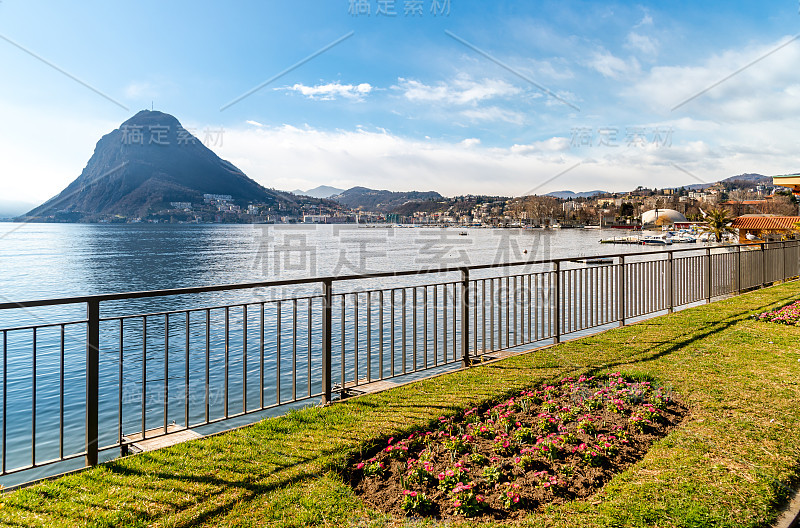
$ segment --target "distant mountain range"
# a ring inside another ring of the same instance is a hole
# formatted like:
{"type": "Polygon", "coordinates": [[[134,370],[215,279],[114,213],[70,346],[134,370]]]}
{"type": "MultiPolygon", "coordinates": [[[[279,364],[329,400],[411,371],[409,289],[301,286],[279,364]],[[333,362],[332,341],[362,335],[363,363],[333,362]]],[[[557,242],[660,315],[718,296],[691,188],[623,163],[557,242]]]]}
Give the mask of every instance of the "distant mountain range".
{"type": "Polygon", "coordinates": [[[323,199],[342,193],[346,190],[324,185],[322,185],[315,188],[305,191],[298,189],[291,191],[291,193],[301,196],[306,196],[323,199]]]}
{"type": "Polygon", "coordinates": [[[339,194],[331,196],[330,198],[352,209],[387,213],[400,206],[410,202],[418,202],[434,200],[442,200],[443,196],[434,191],[419,191],[397,192],[385,190],[376,190],[363,187],[354,187],[339,194]]]}
{"type": "Polygon", "coordinates": [[[234,165],[220,158],[184,128],[174,116],[157,111],[143,110],[126,121],[117,129],[101,138],[81,175],[56,196],[27,213],[25,217],[46,218],[59,213],[67,213],[74,220],[100,215],[143,216],[150,212],[168,208],[170,202],[183,202],[202,203],[204,194],[230,195],[234,203],[242,205],[253,202],[273,204],[280,200],[293,202],[298,198],[288,193],[267,189],[248,177],[234,165]]]}
{"type": "MultiPolygon", "coordinates": [[[[700,190],[708,188],[720,183],[731,183],[737,181],[746,182],[753,185],[764,185],[771,186],[773,182],[772,177],[753,173],[746,173],[729,177],[717,182],[700,183],[678,186],[678,189],[682,187],[688,190],[700,190]]],[[[563,199],[587,198],[606,193],[609,191],[599,191],[599,190],[584,192],[575,192],[568,190],[548,193],[546,196],[551,196],[563,199]]]]}
{"type": "Polygon", "coordinates": [[[548,193],[544,196],[549,196],[564,199],[586,198],[590,198],[599,194],[604,194],[608,192],[606,191],[596,190],[592,191],[582,192],[575,192],[568,190],[558,191],[548,193]]]}

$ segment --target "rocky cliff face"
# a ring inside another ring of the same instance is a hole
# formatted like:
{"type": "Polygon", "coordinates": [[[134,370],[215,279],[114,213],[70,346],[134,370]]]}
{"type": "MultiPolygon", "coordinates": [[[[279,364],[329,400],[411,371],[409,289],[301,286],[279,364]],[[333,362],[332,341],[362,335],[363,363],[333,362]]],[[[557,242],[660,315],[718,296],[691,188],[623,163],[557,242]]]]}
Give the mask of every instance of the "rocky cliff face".
{"type": "Polygon", "coordinates": [[[105,215],[142,216],[152,211],[166,208],[170,202],[203,202],[203,194],[229,194],[237,204],[243,205],[252,202],[272,204],[279,198],[291,200],[291,195],[269,190],[248,177],[231,163],[220,158],[181,125],[175,117],[162,112],[143,110],[98,141],[94,153],[79,177],[59,194],[25,215],[29,217],[44,217],[60,212],[79,213],[83,215],[105,215]]]}

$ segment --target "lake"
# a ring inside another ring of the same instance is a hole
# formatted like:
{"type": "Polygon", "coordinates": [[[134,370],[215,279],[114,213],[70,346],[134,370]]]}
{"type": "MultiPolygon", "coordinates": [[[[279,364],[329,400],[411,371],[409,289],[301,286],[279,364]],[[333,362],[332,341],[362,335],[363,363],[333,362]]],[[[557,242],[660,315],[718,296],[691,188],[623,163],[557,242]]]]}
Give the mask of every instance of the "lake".
{"type": "Polygon", "coordinates": [[[622,253],[647,249],[639,246],[599,245],[599,239],[621,233],[614,230],[563,229],[559,230],[518,229],[399,228],[317,225],[256,225],[125,224],[119,225],[89,224],[36,224],[0,223],[0,294],[6,300],[21,300],[106,293],[261,281],[276,278],[293,278],[520,261],[536,258],[578,257],[612,253],[622,253]]]}

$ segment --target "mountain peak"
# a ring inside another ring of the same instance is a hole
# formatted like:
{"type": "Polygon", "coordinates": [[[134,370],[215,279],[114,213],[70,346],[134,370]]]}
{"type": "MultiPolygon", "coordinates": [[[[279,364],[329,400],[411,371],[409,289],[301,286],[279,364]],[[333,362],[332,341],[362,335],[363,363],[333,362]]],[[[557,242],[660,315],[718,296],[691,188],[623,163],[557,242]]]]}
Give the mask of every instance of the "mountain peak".
{"type": "Polygon", "coordinates": [[[169,114],[159,111],[145,110],[140,111],[123,123],[122,123],[121,127],[132,126],[154,126],[158,125],[163,126],[174,126],[181,127],[181,125],[177,118],[169,114]]]}
{"type": "Polygon", "coordinates": [[[80,213],[85,216],[102,215],[142,216],[171,202],[203,202],[203,194],[230,195],[233,201],[241,205],[253,202],[272,204],[276,202],[279,193],[267,189],[251,179],[231,163],[220,158],[180,124],[174,116],[160,111],[142,110],[98,141],[94,152],[80,176],[57,196],[27,214],[27,216],[47,217],[59,212],[80,213]]]}

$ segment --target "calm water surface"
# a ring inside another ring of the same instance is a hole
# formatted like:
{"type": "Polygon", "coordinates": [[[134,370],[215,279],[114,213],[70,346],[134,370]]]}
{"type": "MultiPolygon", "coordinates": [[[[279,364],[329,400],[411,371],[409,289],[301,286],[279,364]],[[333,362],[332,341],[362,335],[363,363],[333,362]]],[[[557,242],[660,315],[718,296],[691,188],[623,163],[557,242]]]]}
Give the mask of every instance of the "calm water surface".
{"type": "Polygon", "coordinates": [[[599,245],[600,238],[623,234],[619,231],[571,229],[555,230],[400,228],[342,226],[282,226],[125,224],[121,225],[74,224],[28,224],[0,223],[0,294],[6,300],[21,300],[259,281],[275,278],[290,278],[517,261],[533,258],[557,258],[643,250],[638,246],[599,245]]]}

